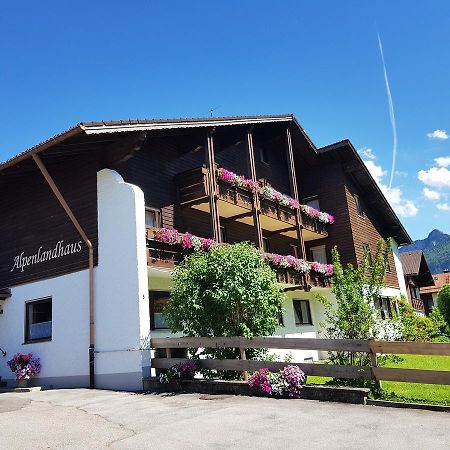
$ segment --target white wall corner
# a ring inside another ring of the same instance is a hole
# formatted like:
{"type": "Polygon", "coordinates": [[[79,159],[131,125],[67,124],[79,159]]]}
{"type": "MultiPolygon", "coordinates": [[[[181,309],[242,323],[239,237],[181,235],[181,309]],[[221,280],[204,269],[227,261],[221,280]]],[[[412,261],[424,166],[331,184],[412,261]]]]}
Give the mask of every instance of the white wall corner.
{"type": "Polygon", "coordinates": [[[403,268],[401,263],[399,250],[397,242],[393,239],[392,240],[392,249],[394,260],[395,267],[399,285],[400,291],[400,293],[406,297],[407,297],[407,292],[405,278],[403,268]]]}
{"type": "Polygon", "coordinates": [[[96,382],[99,387],[110,387],[126,389],[141,389],[145,356],[148,352],[139,350],[149,337],[150,326],[145,231],[145,205],[144,194],[139,187],[125,182],[117,172],[109,169],[103,169],[97,173],[98,215],[99,263],[95,273],[95,342],[96,356],[96,382]]]}

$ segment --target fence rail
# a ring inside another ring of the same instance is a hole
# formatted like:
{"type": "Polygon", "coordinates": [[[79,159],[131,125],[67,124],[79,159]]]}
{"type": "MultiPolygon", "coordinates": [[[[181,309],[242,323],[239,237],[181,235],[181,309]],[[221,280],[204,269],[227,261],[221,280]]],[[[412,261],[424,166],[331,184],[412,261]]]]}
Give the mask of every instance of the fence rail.
{"type": "Polygon", "coordinates": [[[253,371],[262,368],[267,368],[271,370],[279,370],[286,366],[286,362],[273,362],[257,360],[247,360],[245,350],[250,348],[267,349],[310,350],[361,353],[367,353],[372,364],[365,366],[301,363],[288,363],[298,366],[308,375],[352,379],[359,378],[378,381],[395,381],[450,385],[450,371],[442,371],[377,367],[377,354],[405,354],[450,356],[450,343],[429,343],[364,340],[299,338],[258,337],[253,339],[248,339],[241,337],[216,337],[212,338],[198,337],[184,337],[182,338],[159,338],[151,339],[151,348],[156,349],[166,349],[166,358],[152,358],[152,367],[156,369],[166,369],[187,359],[181,358],[171,358],[172,350],[176,349],[199,348],[240,348],[241,359],[200,359],[196,361],[201,369],[243,371],[245,379],[248,371],[253,371]]]}

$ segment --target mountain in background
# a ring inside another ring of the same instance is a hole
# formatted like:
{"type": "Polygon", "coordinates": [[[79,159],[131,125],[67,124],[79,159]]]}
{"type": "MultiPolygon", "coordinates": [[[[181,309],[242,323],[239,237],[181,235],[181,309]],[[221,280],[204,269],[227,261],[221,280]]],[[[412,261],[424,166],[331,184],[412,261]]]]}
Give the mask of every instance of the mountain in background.
{"type": "Polygon", "coordinates": [[[446,234],[436,229],[429,233],[428,237],[422,240],[417,240],[412,244],[400,248],[400,253],[417,250],[422,250],[424,254],[431,272],[432,274],[441,273],[446,269],[450,269],[450,235],[446,234]]]}

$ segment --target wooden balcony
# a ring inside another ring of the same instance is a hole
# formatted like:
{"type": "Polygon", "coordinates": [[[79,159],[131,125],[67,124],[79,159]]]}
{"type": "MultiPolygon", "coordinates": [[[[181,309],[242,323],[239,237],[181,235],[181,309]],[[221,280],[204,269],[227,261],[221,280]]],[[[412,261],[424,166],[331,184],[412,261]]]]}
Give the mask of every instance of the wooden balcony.
{"type": "MultiPolygon", "coordinates": [[[[252,214],[254,193],[248,189],[232,185],[224,181],[218,180],[216,194],[219,213],[220,217],[233,220],[253,226],[253,219],[252,214]]],[[[208,177],[208,170],[204,167],[200,167],[178,174],[175,178],[175,183],[177,188],[179,205],[210,213],[209,195],[210,191],[208,177]]],[[[262,229],[271,232],[275,232],[296,239],[296,210],[265,198],[260,198],[261,215],[260,219],[262,229]]],[[[305,241],[309,241],[327,237],[326,225],[318,221],[318,219],[312,218],[301,212],[302,216],[303,229],[302,233],[305,241]]]]}
{"type": "MultiPolygon", "coordinates": [[[[208,171],[205,167],[200,167],[180,174],[175,177],[175,183],[177,187],[178,199],[181,206],[186,206],[209,213],[210,212],[209,197],[210,190],[208,179],[208,171]]],[[[230,184],[219,180],[217,183],[217,201],[220,216],[226,218],[236,217],[236,220],[246,223],[252,224],[251,213],[253,206],[253,193],[245,188],[230,185],[230,184]]]]}
{"type": "Polygon", "coordinates": [[[424,303],[422,299],[412,298],[411,300],[411,304],[414,310],[423,313],[425,313],[425,308],[424,303]]]}
{"type": "Polygon", "coordinates": [[[147,252],[147,265],[150,267],[155,267],[173,269],[177,263],[181,261],[183,257],[181,250],[181,246],[172,245],[155,240],[152,228],[147,228],[146,232],[147,236],[146,240],[147,252]]]}
{"type": "Polygon", "coordinates": [[[322,223],[318,219],[310,217],[302,211],[301,213],[302,223],[302,234],[304,241],[309,241],[324,238],[328,236],[327,225],[322,223]]]}

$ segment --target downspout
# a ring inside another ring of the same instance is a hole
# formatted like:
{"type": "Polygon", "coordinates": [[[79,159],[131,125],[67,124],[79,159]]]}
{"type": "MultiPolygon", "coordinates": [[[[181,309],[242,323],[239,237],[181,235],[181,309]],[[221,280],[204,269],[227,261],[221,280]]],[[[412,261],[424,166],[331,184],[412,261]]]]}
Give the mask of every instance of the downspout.
{"type": "Polygon", "coordinates": [[[89,254],[89,335],[90,339],[89,352],[89,364],[90,388],[95,388],[95,376],[94,343],[94,253],[92,244],[62,195],[42,161],[40,157],[36,154],[32,154],[32,156],[42,174],[68,216],[79,233],[84,242],[88,248],[89,254]]]}

